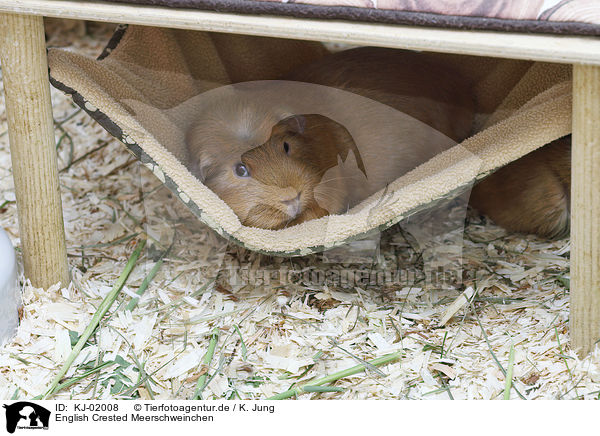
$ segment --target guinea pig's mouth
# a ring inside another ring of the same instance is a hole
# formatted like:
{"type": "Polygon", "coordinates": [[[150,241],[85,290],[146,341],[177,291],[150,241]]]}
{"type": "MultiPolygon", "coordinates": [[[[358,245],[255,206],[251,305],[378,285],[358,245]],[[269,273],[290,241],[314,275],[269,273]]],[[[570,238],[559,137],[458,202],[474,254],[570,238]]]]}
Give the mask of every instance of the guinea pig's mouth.
{"type": "Polygon", "coordinates": [[[302,211],[301,195],[301,191],[296,197],[288,200],[283,200],[282,202],[284,206],[284,210],[287,215],[292,219],[296,218],[302,211]]]}
{"type": "Polygon", "coordinates": [[[306,189],[294,192],[289,191],[280,198],[277,203],[265,204],[257,204],[250,209],[242,220],[242,223],[247,226],[274,230],[278,230],[294,226],[306,221],[328,215],[327,211],[310,202],[306,189]]]}

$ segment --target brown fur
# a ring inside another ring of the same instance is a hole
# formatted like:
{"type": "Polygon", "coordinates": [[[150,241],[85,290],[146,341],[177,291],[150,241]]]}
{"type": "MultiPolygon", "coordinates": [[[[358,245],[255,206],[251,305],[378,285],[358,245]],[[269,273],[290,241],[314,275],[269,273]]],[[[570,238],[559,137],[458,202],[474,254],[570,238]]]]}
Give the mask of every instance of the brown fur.
{"type": "Polygon", "coordinates": [[[500,169],[475,186],[471,194],[470,204],[480,212],[490,217],[494,222],[510,231],[537,234],[544,237],[553,238],[568,236],[570,219],[571,136],[567,136],[553,142],[500,169]]]}
{"type": "Polygon", "coordinates": [[[249,170],[252,178],[264,185],[264,190],[270,192],[271,199],[277,199],[275,208],[262,206],[254,211],[247,223],[275,229],[296,224],[342,210],[347,206],[347,199],[338,193],[343,190],[344,180],[332,180],[335,185],[329,185],[323,179],[328,170],[337,167],[339,158],[345,161],[351,151],[355,155],[360,170],[365,174],[365,169],[356,146],[350,134],[344,127],[322,115],[310,114],[289,117],[281,121],[273,127],[271,136],[266,143],[243,153],[241,160],[249,170]],[[290,213],[288,206],[298,196],[300,209],[290,213]],[[288,147],[287,153],[284,144],[288,147]]]}
{"type": "Polygon", "coordinates": [[[285,79],[301,81],[346,89],[384,103],[409,115],[436,129],[456,141],[461,141],[471,133],[474,105],[472,93],[468,81],[456,71],[434,60],[426,54],[392,49],[373,47],[361,47],[355,49],[339,52],[303,67],[288,75],[285,79]]]}
{"type": "Polygon", "coordinates": [[[306,163],[318,170],[321,177],[326,171],[338,165],[338,158],[346,160],[349,153],[353,153],[357,160],[357,166],[366,176],[366,170],[358,149],[351,135],[345,127],[322,115],[316,114],[308,114],[289,117],[274,125],[267,145],[281,151],[281,145],[286,141],[292,145],[290,149],[290,156],[306,163]]]}

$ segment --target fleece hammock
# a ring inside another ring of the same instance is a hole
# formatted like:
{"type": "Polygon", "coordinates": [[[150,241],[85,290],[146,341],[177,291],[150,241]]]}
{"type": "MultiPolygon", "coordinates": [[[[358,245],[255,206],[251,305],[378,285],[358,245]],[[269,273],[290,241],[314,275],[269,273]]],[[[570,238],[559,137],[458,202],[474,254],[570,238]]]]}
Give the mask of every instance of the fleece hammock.
{"type": "Polygon", "coordinates": [[[320,43],[193,31],[131,26],[120,26],[100,58],[95,59],[62,49],[51,49],[48,54],[52,85],[73,96],[74,101],[122,143],[175,194],[199,219],[220,235],[248,249],[273,255],[290,256],[304,255],[329,249],[383,230],[416,213],[467,190],[475,182],[501,167],[550,142],[571,132],[571,99],[570,66],[562,65],[450,55],[434,55],[471,80],[476,99],[476,119],[472,136],[400,177],[380,192],[373,195],[344,214],[328,216],[279,230],[269,230],[244,226],[228,205],[199,181],[185,166],[185,135],[194,121],[193,111],[186,104],[194,97],[226,85],[250,81],[275,80],[297,67],[327,55],[327,51],[320,43]]]}

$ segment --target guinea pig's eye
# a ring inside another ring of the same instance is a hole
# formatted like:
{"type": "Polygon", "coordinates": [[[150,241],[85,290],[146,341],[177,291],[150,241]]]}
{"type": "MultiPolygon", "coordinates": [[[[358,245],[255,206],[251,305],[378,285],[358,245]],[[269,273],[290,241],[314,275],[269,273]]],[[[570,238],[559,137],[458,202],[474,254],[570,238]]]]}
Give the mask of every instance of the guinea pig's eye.
{"type": "Polygon", "coordinates": [[[234,170],[235,174],[239,177],[249,177],[250,175],[248,170],[246,166],[242,163],[238,163],[234,168],[234,170]]]}
{"type": "Polygon", "coordinates": [[[288,156],[290,152],[290,147],[289,143],[285,142],[284,141],[283,146],[284,151],[288,156]]]}

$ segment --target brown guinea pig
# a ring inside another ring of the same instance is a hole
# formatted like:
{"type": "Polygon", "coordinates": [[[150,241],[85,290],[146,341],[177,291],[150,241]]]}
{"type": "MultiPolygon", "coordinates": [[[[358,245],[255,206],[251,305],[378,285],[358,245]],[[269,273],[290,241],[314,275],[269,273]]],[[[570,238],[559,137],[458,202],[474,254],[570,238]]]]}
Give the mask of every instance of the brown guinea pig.
{"type": "Polygon", "coordinates": [[[472,189],[470,204],[478,211],[488,216],[497,224],[510,231],[537,234],[544,237],[557,238],[568,236],[570,227],[571,136],[566,136],[551,143],[498,170],[483,180],[472,189]]]}
{"type": "Polygon", "coordinates": [[[291,105],[289,94],[251,100],[242,83],[238,88],[240,99],[219,99],[214,107],[206,106],[186,137],[190,170],[209,188],[231,207],[244,225],[272,229],[277,229],[329,214],[342,213],[420,164],[463,139],[470,133],[473,116],[473,103],[469,83],[453,70],[429,60],[423,55],[391,49],[364,47],[334,54],[296,70],[285,78],[299,85],[318,84],[319,94],[304,95],[297,93],[291,105]],[[337,95],[324,87],[352,92],[354,105],[337,101],[330,104],[344,120],[342,125],[318,110],[325,107],[330,96],[334,101],[337,95]],[[390,116],[390,112],[401,113],[405,118],[390,116]],[[283,147],[286,143],[292,146],[288,155],[283,147]],[[381,108],[375,109],[366,102],[375,103],[381,108]],[[310,102],[313,95],[320,101],[310,102]],[[309,115],[293,116],[297,113],[309,115]],[[352,136],[346,128],[353,130],[352,136]]]}
{"type": "Polygon", "coordinates": [[[350,185],[347,179],[353,176],[349,173],[339,173],[339,158],[344,163],[351,152],[356,162],[355,167],[366,176],[366,171],[357,147],[347,129],[327,117],[316,114],[291,116],[281,121],[273,127],[271,135],[267,142],[242,154],[240,163],[236,169],[239,177],[246,179],[245,192],[252,197],[233,207],[245,225],[274,229],[278,229],[323,216],[344,211],[350,207],[350,199],[346,187],[350,185]]]}
{"type": "Polygon", "coordinates": [[[422,127],[422,123],[404,123],[398,119],[399,125],[394,125],[386,116],[372,132],[368,127],[356,131],[362,147],[358,147],[352,135],[343,125],[325,116],[318,114],[299,114],[284,119],[273,127],[270,137],[265,143],[242,154],[241,161],[236,168],[240,180],[238,184],[244,194],[243,200],[232,206],[244,224],[273,229],[283,228],[326,215],[344,213],[400,176],[453,144],[452,140],[433,129],[422,127]],[[400,139],[403,132],[408,136],[408,140],[400,139]]]}
{"type": "Polygon", "coordinates": [[[281,118],[268,108],[234,95],[233,99],[218,98],[216,102],[209,102],[206,108],[201,108],[198,119],[187,133],[186,139],[188,158],[187,166],[194,175],[231,207],[238,216],[242,215],[247,200],[241,190],[245,188],[236,172],[236,167],[240,162],[241,156],[244,152],[266,140],[274,124],[281,118]]]}

